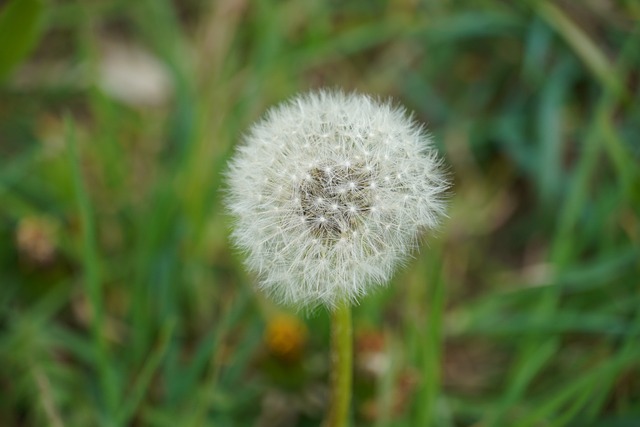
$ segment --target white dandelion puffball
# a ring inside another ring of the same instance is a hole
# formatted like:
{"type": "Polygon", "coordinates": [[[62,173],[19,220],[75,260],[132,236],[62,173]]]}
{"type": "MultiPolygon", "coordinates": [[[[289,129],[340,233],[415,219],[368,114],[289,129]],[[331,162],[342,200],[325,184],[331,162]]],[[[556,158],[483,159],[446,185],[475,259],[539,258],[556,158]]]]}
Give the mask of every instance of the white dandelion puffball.
{"type": "Polygon", "coordinates": [[[406,260],[415,246],[421,230],[435,227],[444,212],[443,194],[448,185],[428,134],[406,114],[405,110],[360,94],[321,91],[299,96],[268,111],[265,117],[251,128],[231,160],[227,176],[228,186],[227,205],[235,220],[232,238],[235,244],[247,254],[246,266],[258,275],[260,288],[280,302],[301,307],[325,306],[332,308],[342,301],[355,302],[372,287],[387,284],[396,266],[406,260]]]}

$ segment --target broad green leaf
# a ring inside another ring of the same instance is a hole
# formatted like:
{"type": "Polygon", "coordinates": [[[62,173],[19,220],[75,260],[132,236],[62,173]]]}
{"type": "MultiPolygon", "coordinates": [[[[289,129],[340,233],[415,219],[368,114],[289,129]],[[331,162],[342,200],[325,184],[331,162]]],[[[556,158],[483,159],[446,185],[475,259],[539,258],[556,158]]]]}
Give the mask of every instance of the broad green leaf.
{"type": "Polygon", "coordinates": [[[11,0],[4,8],[0,9],[0,42],[0,81],[5,80],[13,70],[31,51],[38,40],[41,33],[44,13],[44,6],[42,0],[11,0]]]}

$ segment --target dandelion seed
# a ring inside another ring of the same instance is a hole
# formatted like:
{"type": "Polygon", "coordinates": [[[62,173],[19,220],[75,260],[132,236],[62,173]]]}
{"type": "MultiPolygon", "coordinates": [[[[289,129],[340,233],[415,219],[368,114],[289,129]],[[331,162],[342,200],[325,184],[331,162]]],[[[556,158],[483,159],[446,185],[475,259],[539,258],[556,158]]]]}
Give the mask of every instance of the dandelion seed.
{"type": "Polygon", "coordinates": [[[231,161],[227,175],[229,191],[226,201],[236,220],[232,236],[237,247],[246,252],[248,268],[259,276],[259,287],[283,303],[306,307],[322,305],[332,308],[344,301],[354,302],[374,287],[387,284],[397,266],[409,256],[415,247],[421,231],[434,228],[444,212],[443,194],[449,185],[442,173],[428,134],[406,114],[405,110],[364,95],[323,91],[299,96],[269,111],[263,120],[252,127],[231,161]],[[297,133],[289,133],[290,123],[296,123],[297,133]],[[312,150],[304,149],[308,141],[314,141],[312,150]],[[294,175],[282,173],[292,168],[297,171],[294,175]],[[261,202],[250,195],[263,194],[261,202]],[[386,207],[382,215],[377,205],[386,207]],[[368,160],[360,160],[362,152],[368,160]],[[281,226],[274,232],[274,224],[281,226]]]}

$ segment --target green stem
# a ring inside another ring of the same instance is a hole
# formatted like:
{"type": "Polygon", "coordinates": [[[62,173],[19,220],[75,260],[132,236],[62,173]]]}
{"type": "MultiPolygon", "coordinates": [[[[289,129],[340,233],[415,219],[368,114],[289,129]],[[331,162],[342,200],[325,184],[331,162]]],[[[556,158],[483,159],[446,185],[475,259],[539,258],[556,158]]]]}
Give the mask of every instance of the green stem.
{"type": "Polygon", "coordinates": [[[349,302],[345,301],[336,308],[332,314],[331,382],[331,405],[325,427],[345,427],[349,424],[348,422],[352,388],[352,374],[353,352],[351,308],[349,302]]]}

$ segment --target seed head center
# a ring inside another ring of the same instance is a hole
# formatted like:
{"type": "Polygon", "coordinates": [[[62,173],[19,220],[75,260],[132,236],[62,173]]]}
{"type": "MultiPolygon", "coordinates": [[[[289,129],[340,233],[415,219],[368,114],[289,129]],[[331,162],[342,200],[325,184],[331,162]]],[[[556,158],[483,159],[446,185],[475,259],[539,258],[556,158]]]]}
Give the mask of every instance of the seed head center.
{"type": "Polygon", "coordinates": [[[372,200],[372,171],[359,164],[353,164],[349,163],[341,166],[314,167],[309,170],[306,179],[302,181],[298,189],[301,210],[307,224],[315,235],[324,242],[337,242],[343,237],[353,234],[361,225],[371,210],[372,200]]]}

